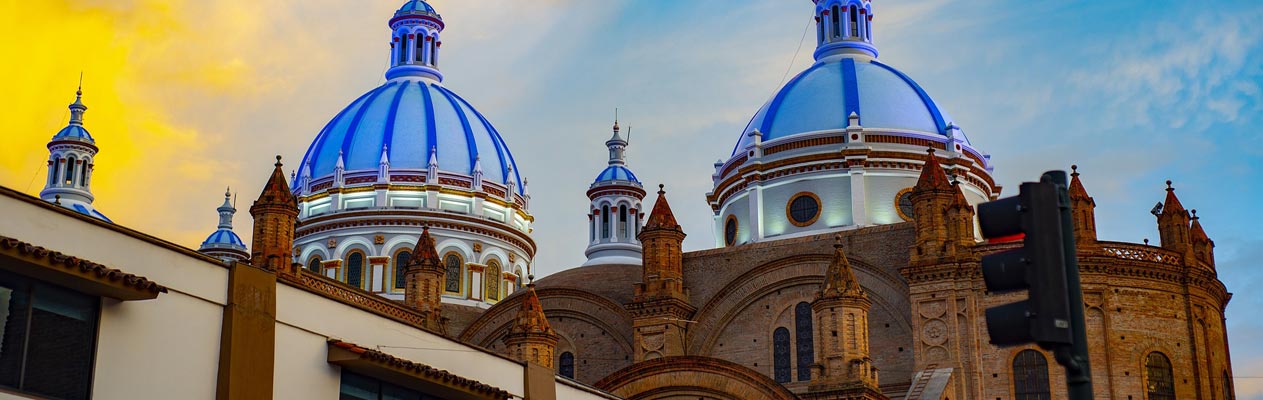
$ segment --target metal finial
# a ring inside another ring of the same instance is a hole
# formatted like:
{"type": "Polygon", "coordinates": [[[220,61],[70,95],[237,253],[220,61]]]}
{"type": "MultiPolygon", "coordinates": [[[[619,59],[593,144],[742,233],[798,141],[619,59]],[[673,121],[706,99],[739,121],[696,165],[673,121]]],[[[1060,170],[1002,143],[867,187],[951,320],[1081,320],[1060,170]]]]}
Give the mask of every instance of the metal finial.
{"type": "Polygon", "coordinates": [[[81,71],[79,79],[79,82],[78,87],[76,93],[77,96],[81,96],[82,94],[83,71],[81,71]]]}
{"type": "Polygon", "coordinates": [[[1189,211],[1191,211],[1192,219],[1196,220],[1200,218],[1195,214],[1197,214],[1197,210],[1195,209],[1193,209],[1189,211]]]}
{"type": "Polygon", "coordinates": [[[275,166],[279,167],[283,165],[281,162],[282,158],[282,156],[280,155],[276,155],[276,162],[275,166]]]}
{"type": "Polygon", "coordinates": [[[658,194],[661,195],[665,194],[664,185],[665,184],[659,184],[660,191],[659,189],[658,194]]]}
{"type": "Polygon", "coordinates": [[[1072,163],[1071,170],[1072,168],[1072,172],[1071,176],[1074,177],[1080,176],[1079,175],[1079,173],[1077,171],[1077,165],[1073,164],[1072,163]]]}
{"type": "Polygon", "coordinates": [[[1172,182],[1171,180],[1166,180],[1167,189],[1165,190],[1169,191],[1173,191],[1172,182]]]}
{"type": "Polygon", "coordinates": [[[55,195],[54,205],[55,204],[60,205],[60,195],[58,194],[59,195],[55,195]]]}
{"type": "Polygon", "coordinates": [[[835,240],[834,247],[839,249],[843,247],[842,242],[843,236],[840,234],[835,234],[835,237],[834,235],[835,240]]]}
{"type": "Polygon", "coordinates": [[[1143,241],[1146,246],[1150,245],[1149,244],[1149,240],[1148,238],[1144,238],[1143,241]]]}

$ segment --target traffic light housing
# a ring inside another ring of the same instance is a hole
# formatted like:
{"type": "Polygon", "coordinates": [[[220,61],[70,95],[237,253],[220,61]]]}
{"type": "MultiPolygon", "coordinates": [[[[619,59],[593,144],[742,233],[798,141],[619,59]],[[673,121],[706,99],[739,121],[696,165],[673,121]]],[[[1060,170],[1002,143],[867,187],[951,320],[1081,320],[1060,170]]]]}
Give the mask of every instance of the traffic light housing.
{"type": "Polygon", "coordinates": [[[1027,289],[1029,299],[986,309],[987,329],[993,344],[1004,346],[1035,342],[1045,348],[1074,343],[1067,277],[1066,247],[1064,231],[1073,227],[1063,227],[1062,208],[1069,208],[1065,186],[1056,184],[1046,175],[1041,182],[1029,182],[1021,184],[1020,195],[980,204],[978,208],[979,223],[982,237],[990,239],[1022,235],[1022,247],[984,256],[981,260],[982,273],[988,292],[1003,293],[1027,289]]]}

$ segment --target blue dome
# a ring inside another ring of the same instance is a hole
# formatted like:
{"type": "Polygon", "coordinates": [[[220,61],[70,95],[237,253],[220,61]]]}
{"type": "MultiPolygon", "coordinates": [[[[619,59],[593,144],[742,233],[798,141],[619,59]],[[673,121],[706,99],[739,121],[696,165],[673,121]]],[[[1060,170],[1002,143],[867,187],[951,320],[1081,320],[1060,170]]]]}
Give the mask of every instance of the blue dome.
{"type": "Polygon", "coordinates": [[[412,0],[403,4],[397,11],[395,15],[397,16],[407,14],[431,14],[438,15],[435,9],[423,0],[412,0]]]}
{"type": "Polygon", "coordinates": [[[205,248],[211,245],[227,245],[245,247],[244,243],[240,237],[232,231],[228,229],[219,229],[210,235],[201,245],[201,247],[205,248]]]}
{"type": "Polygon", "coordinates": [[[94,140],[87,130],[82,125],[72,124],[63,128],[55,134],[52,140],[79,140],[94,143],[94,140]]]}
{"type": "Polygon", "coordinates": [[[434,81],[408,76],[395,79],[361,96],[340,112],[322,129],[305,154],[301,166],[308,167],[313,180],[332,174],[341,151],[346,172],[378,169],[384,144],[387,149],[391,170],[425,171],[428,167],[431,149],[436,150],[439,170],[472,176],[474,164],[480,160],[484,180],[504,184],[511,181],[519,188],[523,187],[518,168],[501,136],[491,124],[464,99],[434,81]]]}
{"type": "MultiPolygon", "coordinates": [[[[860,124],[867,128],[881,128],[920,132],[947,136],[947,126],[953,121],[934,102],[918,84],[898,70],[875,60],[844,56],[822,58],[808,69],[793,78],[766,104],[753,117],[733,151],[734,155],[752,143],[753,138],[747,135],[756,129],[760,131],[764,142],[803,133],[844,129],[849,125],[848,116],[853,112],[860,116],[860,124]]],[[[969,143],[962,134],[956,139],[969,143]]]]}
{"type": "Polygon", "coordinates": [[[81,204],[76,203],[72,204],[72,208],[76,211],[82,214],[105,221],[110,223],[114,223],[110,219],[100,212],[94,208],[90,208],[81,204]]]}
{"type": "Polygon", "coordinates": [[[624,166],[618,165],[611,165],[602,171],[593,182],[596,183],[621,180],[622,181],[630,181],[639,184],[641,183],[631,171],[624,166]]]}

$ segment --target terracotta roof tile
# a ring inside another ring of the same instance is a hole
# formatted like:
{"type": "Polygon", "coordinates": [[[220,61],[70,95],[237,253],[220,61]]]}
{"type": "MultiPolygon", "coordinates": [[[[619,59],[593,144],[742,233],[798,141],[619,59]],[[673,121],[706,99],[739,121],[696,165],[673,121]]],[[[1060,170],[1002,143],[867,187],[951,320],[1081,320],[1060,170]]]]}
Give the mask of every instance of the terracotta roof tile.
{"type": "Polygon", "coordinates": [[[680,226],[674,216],[670,206],[665,196],[663,185],[659,185],[660,189],[654,206],[648,218],[643,230],[665,229],[670,230],[680,230],[680,226]]]}
{"type": "Polygon", "coordinates": [[[0,250],[10,250],[15,249],[19,254],[45,260],[50,264],[63,267],[68,272],[103,283],[113,285],[119,285],[140,292],[148,293],[150,298],[160,293],[168,293],[167,288],[142,276],[124,272],[118,269],[113,269],[101,264],[71,256],[18,240],[10,237],[0,236],[0,250]]]}
{"type": "Polygon", "coordinates": [[[920,175],[916,184],[913,189],[917,191],[938,190],[950,190],[950,184],[944,171],[934,154],[934,149],[932,148],[927,151],[926,161],[922,168],[920,175]]]}
{"type": "Polygon", "coordinates": [[[425,364],[415,362],[397,357],[375,350],[362,347],[352,343],[334,339],[328,339],[328,345],[341,348],[359,355],[361,359],[373,362],[405,373],[418,375],[436,381],[445,383],[499,399],[510,399],[510,393],[502,389],[471,379],[459,376],[445,370],[438,369],[425,364]]]}

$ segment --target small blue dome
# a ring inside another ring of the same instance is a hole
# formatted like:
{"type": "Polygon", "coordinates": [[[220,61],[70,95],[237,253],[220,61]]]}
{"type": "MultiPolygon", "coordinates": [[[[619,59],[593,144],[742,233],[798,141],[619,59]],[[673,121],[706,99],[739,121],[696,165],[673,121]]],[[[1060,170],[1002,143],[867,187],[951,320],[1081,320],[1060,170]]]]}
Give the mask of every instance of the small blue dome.
{"type": "Polygon", "coordinates": [[[465,100],[440,84],[428,79],[409,76],[395,79],[361,96],[340,112],[322,129],[305,154],[300,168],[309,166],[312,180],[332,175],[341,151],[346,172],[378,169],[383,149],[386,145],[391,170],[425,171],[428,167],[431,150],[435,149],[439,170],[472,176],[475,163],[480,160],[485,180],[502,184],[512,182],[519,188],[524,187],[513,157],[497,130],[465,100]]]}
{"type": "Polygon", "coordinates": [[[397,16],[408,14],[429,14],[438,15],[435,9],[426,2],[422,0],[410,0],[402,5],[395,14],[397,16]]]}
{"type": "MultiPolygon", "coordinates": [[[[761,134],[764,142],[801,133],[845,129],[849,124],[848,116],[853,112],[860,116],[860,124],[866,128],[882,128],[921,132],[947,136],[947,126],[953,121],[934,102],[918,84],[898,70],[872,59],[847,56],[835,56],[821,59],[808,69],[792,79],[766,104],[753,117],[733,151],[734,155],[751,144],[753,139],[748,134],[757,129],[761,134]]],[[[962,133],[956,139],[969,143],[962,133]]]]}
{"type": "Polygon", "coordinates": [[[219,229],[210,235],[201,245],[202,249],[212,245],[223,245],[245,247],[244,243],[240,237],[232,231],[228,229],[219,229]]]}
{"type": "Polygon", "coordinates": [[[72,208],[79,213],[111,223],[114,223],[110,219],[100,212],[94,208],[90,208],[81,204],[76,203],[72,204],[72,208]]]}
{"type": "Polygon", "coordinates": [[[641,183],[631,171],[624,166],[618,165],[611,165],[602,171],[597,177],[593,183],[597,183],[611,181],[630,181],[639,184],[641,183]]]}
{"type": "Polygon", "coordinates": [[[55,134],[52,140],[77,140],[86,141],[90,143],[94,143],[94,140],[87,130],[82,125],[72,124],[63,128],[55,134]]]}

